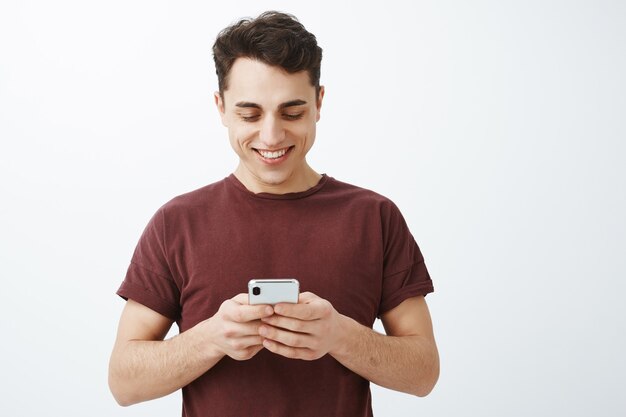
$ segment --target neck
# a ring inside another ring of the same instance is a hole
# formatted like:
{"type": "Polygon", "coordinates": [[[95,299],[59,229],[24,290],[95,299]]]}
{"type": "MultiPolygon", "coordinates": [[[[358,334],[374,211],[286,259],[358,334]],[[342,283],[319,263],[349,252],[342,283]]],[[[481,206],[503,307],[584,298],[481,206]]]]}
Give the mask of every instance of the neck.
{"type": "Polygon", "coordinates": [[[260,193],[283,194],[301,192],[308,190],[318,184],[322,176],[306,164],[301,170],[285,177],[278,175],[274,176],[270,175],[264,176],[256,175],[248,170],[240,163],[233,174],[248,190],[256,194],[260,193]]]}

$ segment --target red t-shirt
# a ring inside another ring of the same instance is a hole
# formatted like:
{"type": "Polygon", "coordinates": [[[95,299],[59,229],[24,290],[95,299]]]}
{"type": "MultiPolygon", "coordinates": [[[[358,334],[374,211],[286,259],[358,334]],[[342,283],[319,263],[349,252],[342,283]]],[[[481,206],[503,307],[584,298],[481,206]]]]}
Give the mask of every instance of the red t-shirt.
{"type": "MultiPolygon", "coordinates": [[[[341,182],[324,175],[317,185],[306,191],[281,195],[265,193],[255,194],[247,190],[233,174],[223,180],[172,199],[157,211],[142,234],[118,294],[126,299],[130,298],[176,321],[181,332],[214,315],[223,301],[247,290],[247,283],[252,278],[297,278],[302,291],[309,291],[331,302],[336,310],[371,328],[376,318],[408,298],[433,292],[433,286],[421,253],[397,207],[388,199],[371,191],[341,182]]],[[[271,417],[300,416],[372,416],[371,398],[368,381],[343,366],[328,354],[314,362],[288,359],[264,350],[248,361],[236,361],[226,356],[202,376],[183,388],[183,417],[212,416],[226,417],[258,416],[271,417]]]]}

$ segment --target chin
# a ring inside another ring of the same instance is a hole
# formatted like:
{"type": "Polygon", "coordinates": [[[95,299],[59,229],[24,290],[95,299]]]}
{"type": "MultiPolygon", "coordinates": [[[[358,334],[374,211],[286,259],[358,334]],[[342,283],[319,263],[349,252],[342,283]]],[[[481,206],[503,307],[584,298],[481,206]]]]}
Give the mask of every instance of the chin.
{"type": "Polygon", "coordinates": [[[274,186],[278,186],[285,183],[289,180],[290,176],[286,173],[261,173],[256,177],[264,184],[274,186]]]}

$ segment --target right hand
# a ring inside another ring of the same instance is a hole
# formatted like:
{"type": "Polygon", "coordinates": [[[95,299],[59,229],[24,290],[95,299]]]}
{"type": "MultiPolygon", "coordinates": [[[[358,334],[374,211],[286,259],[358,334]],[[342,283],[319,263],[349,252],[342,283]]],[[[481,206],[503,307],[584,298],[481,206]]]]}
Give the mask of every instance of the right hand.
{"type": "Polygon", "coordinates": [[[261,319],[273,315],[273,308],[269,305],[248,305],[248,294],[242,293],[223,302],[215,315],[206,321],[207,331],[212,337],[212,342],[220,352],[238,361],[251,359],[263,348],[263,339],[259,334],[259,328],[262,324],[261,319]]]}

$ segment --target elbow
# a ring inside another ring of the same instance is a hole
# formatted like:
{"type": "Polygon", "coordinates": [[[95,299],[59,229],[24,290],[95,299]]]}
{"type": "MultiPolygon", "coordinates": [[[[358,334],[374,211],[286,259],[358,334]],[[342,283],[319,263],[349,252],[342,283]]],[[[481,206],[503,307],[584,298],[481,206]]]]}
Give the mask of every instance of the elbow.
{"type": "Polygon", "coordinates": [[[440,372],[439,358],[436,356],[428,370],[428,371],[422,374],[419,381],[415,386],[412,394],[419,397],[425,397],[431,393],[435,386],[439,378],[440,372]]]}
{"type": "Polygon", "coordinates": [[[141,402],[142,401],[138,399],[129,394],[128,391],[123,390],[113,386],[109,383],[110,390],[115,400],[118,404],[123,407],[127,407],[141,402]]]}
{"type": "Polygon", "coordinates": [[[415,390],[411,393],[414,395],[422,398],[428,396],[432,391],[434,389],[435,383],[434,383],[426,385],[426,384],[420,386],[415,390]]]}
{"type": "Polygon", "coordinates": [[[135,403],[131,401],[119,396],[116,396],[114,393],[114,397],[116,401],[118,404],[119,405],[123,407],[127,407],[134,404],[135,403]]]}
{"type": "Polygon", "coordinates": [[[109,379],[108,384],[109,384],[109,388],[115,400],[119,405],[123,407],[127,407],[134,404],[138,402],[133,399],[129,394],[127,390],[123,389],[120,385],[122,385],[111,375],[109,375],[109,379]]]}
{"type": "Polygon", "coordinates": [[[417,386],[412,393],[414,395],[418,397],[422,397],[422,398],[427,396],[431,393],[435,386],[438,379],[438,375],[433,378],[427,381],[422,381],[422,383],[417,386]]]}
{"type": "Polygon", "coordinates": [[[128,387],[124,382],[124,377],[115,372],[115,365],[112,360],[109,365],[108,382],[109,389],[115,400],[121,407],[127,407],[140,402],[133,393],[133,390],[128,387]]]}

